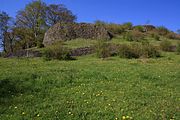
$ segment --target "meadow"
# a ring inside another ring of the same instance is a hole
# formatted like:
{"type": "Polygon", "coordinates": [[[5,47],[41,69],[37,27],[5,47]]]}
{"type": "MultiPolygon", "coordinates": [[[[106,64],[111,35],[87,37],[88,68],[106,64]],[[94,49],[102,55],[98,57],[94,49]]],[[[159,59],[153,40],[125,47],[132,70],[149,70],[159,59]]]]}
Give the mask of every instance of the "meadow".
{"type": "Polygon", "coordinates": [[[179,84],[180,76],[180,56],[175,53],[166,52],[162,54],[162,57],[150,59],[127,59],[116,57],[111,57],[104,59],[100,59],[92,55],[77,57],[77,60],[67,61],[57,61],[59,60],[46,61],[42,58],[14,58],[10,59],[4,58],[0,58],[0,119],[3,120],[60,120],[122,120],[120,119],[129,120],[131,119],[136,120],[178,120],[180,117],[179,107],[180,103],[180,88],[179,84]]]}

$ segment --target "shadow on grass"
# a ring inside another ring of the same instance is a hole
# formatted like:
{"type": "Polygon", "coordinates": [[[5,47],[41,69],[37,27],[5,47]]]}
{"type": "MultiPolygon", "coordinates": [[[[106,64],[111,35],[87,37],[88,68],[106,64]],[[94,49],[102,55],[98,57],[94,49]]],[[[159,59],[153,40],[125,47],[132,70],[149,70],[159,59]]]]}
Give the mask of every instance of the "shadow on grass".
{"type": "Polygon", "coordinates": [[[16,94],[20,92],[20,91],[17,87],[18,82],[17,84],[17,82],[13,82],[13,81],[7,78],[6,79],[0,80],[0,98],[11,97],[11,96],[16,94]]]}

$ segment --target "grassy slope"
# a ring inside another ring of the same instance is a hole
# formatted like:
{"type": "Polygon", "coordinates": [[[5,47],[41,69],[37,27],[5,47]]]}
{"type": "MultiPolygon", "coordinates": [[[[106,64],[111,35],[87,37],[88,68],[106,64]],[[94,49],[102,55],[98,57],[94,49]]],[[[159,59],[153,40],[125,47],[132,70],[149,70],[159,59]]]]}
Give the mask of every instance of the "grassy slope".
{"type": "MultiPolygon", "coordinates": [[[[69,41],[64,42],[64,43],[66,47],[74,49],[74,48],[85,47],[92,46],[96,44],[97,42],[96,40],[92,40],[88,39],[90,40],[82,39],[77,39],[69,41]]],[[[180,40],[174,40],[161,37],[160,40],[160,41],[154,40],[156,39],[149,37],[144,38],[152,44],[155,45],[159,45],[161,41],[165,40],[167,40],[171,42],[173,46],[174,45],[178,45],[177,44],[180,40]]],[[[109,43],[120,44],[130,44],[133,42],[125,40],[124,40],[122,36],[118,36],[112,39],[113,40],[108,41],[109,43]]]]}
{"type": "Polygon", "coordinates": [[[99,59],[92,56],[80,57],[74,61],[44,61],[40,58],[28,59],[4,59],[0,58],[0,120],[11,120],[18,119],[16,120],[32,119],[47,120],[45,119],[53,120],[58,119],[63,120],[78,120],[82,119],[103,120],[111,120],[120,119],[124,116],[129,116],[136,120],[168,120],[173,117],[176,119],[180,118],[179,110],[180,98],[179,92],[180,92],[179,80],[180,76],[180,56],[176,55],[173,53],[165,53],[164,57],[158,59],[140,60],[133,59],[131,60],[123,59],[116,57],[109,58],[105,60],[99,59]]]}

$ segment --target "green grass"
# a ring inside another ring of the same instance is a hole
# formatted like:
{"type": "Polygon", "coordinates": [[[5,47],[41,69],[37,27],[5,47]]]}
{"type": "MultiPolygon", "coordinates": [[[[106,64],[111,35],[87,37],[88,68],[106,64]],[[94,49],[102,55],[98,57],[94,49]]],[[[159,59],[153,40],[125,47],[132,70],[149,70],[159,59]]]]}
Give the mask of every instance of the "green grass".
{"type": "Polygon", "coordinates": [[[177,120],[180,118],[179,110],[180,100],[180,88],[179,84],[180,76],[180,56],[173,53],[163,53],[163,57],[156,59],[133,59],[131,60],[114,57],[108,58],[103,60],[93,57],[93,55],[82,57],[78,57],[78,60],[70,61],[45,61],[40,58],[34,58],[28,59],[24,58],[16,59],[10,59],[0,58],[0,120],[69,120],[121,120],[123,116],[128,116],[135,120],[168,120],[172,119],[177,120]]]}
{"type": "MultiPolygon", "coordinates": [[[[97,45],[97,40],[93,40],[89,39],[88,40],[84,39],[77,39],[73,40],[64,42],[64,46],[65,46],[72,49],[83,47],[94,46],[96,43],[97,45]]],[[[155,39],[150,37],[146,37],[145,39],[152,44],[156,46],[158,46],[161,42],[162,40],[166,39],[172,43],[172,45],[177,45],[177,44],[180,40],[174,40],[161,37],[160,41],[155,40],[155,39]]],[[[133,42],[125,40],[123,37],[124,36],[118,36],[112,39],[113,40],[108,41],[108,43],[121,44],[130,44],[133,42]]],[[[136,42],[139,43],[141,42],[136,42]]]]}

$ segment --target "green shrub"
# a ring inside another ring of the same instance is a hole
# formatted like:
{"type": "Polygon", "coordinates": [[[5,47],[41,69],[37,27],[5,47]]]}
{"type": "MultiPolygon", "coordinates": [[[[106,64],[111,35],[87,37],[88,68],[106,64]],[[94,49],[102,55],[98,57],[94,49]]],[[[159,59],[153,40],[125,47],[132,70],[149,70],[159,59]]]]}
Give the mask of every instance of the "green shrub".
{"type": "Polygon", "coordinates": [[[3,52],[0,52],[0,57],[4,57],[8,54],[7,53],[6,54],[3,50],[3,52]]]}
{"type": "Polygon", "coordinates": [[[126,30],[131,30],[133,28],[133,24],[131,22],[127,22],[123,24],[122,25],[123,29],[126,30]]]}
{"type": "Polygon", "coordinates": [[[167,33],[166,37],[170,39],[176,39],[176,34],[172,32],[168,33],[167,33]]]}
{"type": "Polygon", "coordinates": [[[118,35],[124,32],[124,30],[123,26],[122,26],[118,24],[114,24],[110,23],[112,24],[108,24],[105,26],[108,31],[115,35],[118,35]]]}
{"type": "Polygon", "coordinates": [[[111,52],[109,48],[110,48],[108,43],[107,42],[103,40],[99,40],[96,45],[96,49],[97,57],[102,58],[110,57],[111,56],[111,52]]]}
{"type": "MultiPolygon", "coordinates": [[[[129,45],[124,44],[120,46],[119,50],[118,55],[123,58],[130,58],[128,59],[135,58],[139,58],[139,56],[140,58],[139,51],[138,52],[133,50],[135,49],[130,45],[129,45]]],[[[138,50],[140,50],[139,48],[138,50]]],[[[136,48],[136,50],[137,50],[137,49],[136,48]]]]}
{"type": "Polygon", "coordinates": [[[62,45],[62,43],[57,43],[59,44],[55,44],[51,46],[49,46],[46,48],[45,49],[43,54],[46,61],[47,60],[57,59],[60,60],[72,60],[72,57],[70,56],[70,52],[67,48],[62,45]]]}
{"type": "Polygon", "coordinates": [[[105,27],[108,31],[114,35],[117,35],[123,33],[125,29],[123,25],[112,23],[107,23],[103,21],[97,20],[96,22],[95,20],[95,25],[100,26],[101,26],[105,27]]]}
{"type": "Polygon", "coordinates": [[[134,31],[145,32],[145,30],[143,26],[139,25],[137,26],[136,26],[132,29],[136,30],[134,31]]]}
{"type": "Polygon", "coordinates": [[[151,58],[160,57],[160,52],[153,46],[149,44],[139,44],[135,43],[137,44],[128,45],[124,44],[120,46],[119,50],[118,55],[123,58],[130,58],[128,59],[135,58],[142,58],[140,57],[147,58],[151,58]]]}
{"type": "Polygon", "coordinates": [[[160,36],[156,33],[152,32],[151,35],[151,37],[158,41],[160,40],[160,36]]]}
{"type": "Polygon", "coordinates": [[[164,36],[168,34],[169,33],[171,32],[165,27],[163,26],[159,26],[161,27],[157,27],[157,33],[160,35],[164,36]]]}
{"type": "Polygon", "coordinates": [[[143,52],[142,57],[149,58],[154,58],[162,56],[161,55],[158,49],[154,46],[150,44],[144,44],[143,47],[143,52]]]}
{"type": "Polygon", "coordinates": [[[178,42],[176,50],[179,55],[180,53],[180,42],[178,42]]]}
{"type": "Polygon", "coordinates": [[[134,41],[139,42],[144,40],[144,34],[142,32],[136,31],[132,31],[130,32],[126,32],[128,33],[124,34],[124,38],[128,41],[134,41]]]}
{"type": "Polygon", "coordinates": [[[167,40],[163,40],[160,44],[161,49],[164,51],[166,51],[171,52],[171,48],[172,44],[171,42],[167,40]]]}

